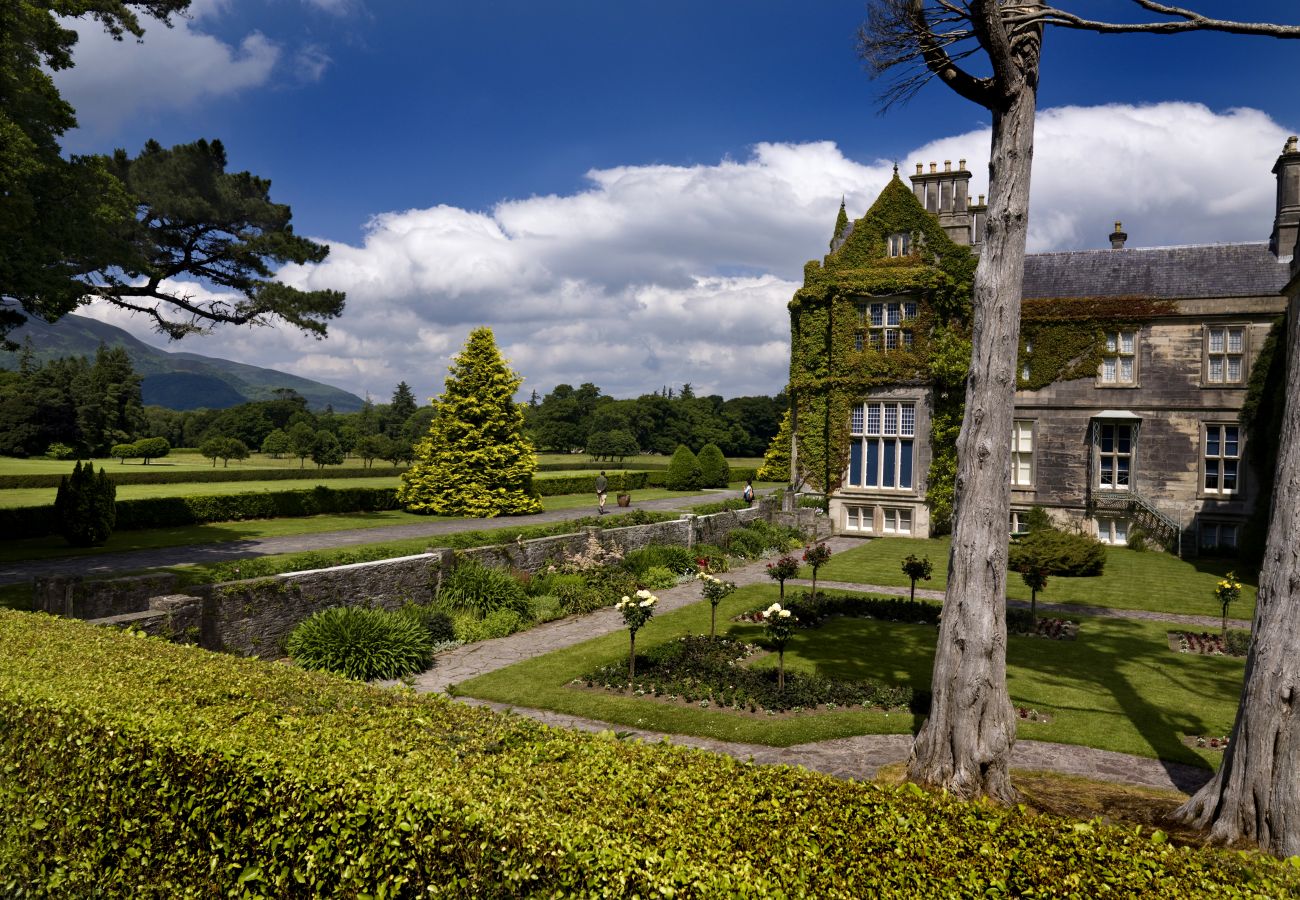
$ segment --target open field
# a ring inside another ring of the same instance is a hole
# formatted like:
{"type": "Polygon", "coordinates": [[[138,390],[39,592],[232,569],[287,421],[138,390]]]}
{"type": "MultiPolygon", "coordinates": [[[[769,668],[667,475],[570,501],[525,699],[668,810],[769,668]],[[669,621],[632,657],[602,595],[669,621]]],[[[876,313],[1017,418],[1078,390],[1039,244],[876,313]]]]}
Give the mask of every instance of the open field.
{"type": "MultiPolygon", "coordinates": [[[[1216,583],[1234,564],[1231,560],[1204,558],[1181,560],[1173,555],[1151,551],[1141,552],[1121,547],[1108,547],[1105,571],[1099,576],[1082,578],[1050,577],[1046,590],[1038,592],[1039,603],[1063,603],[1192,615],[1217,616],[1222,612],[1213,595],[1216,583]]],[[[821,580],[908,587],[910,582],[901,572],[901,560],[910,554],[931,559],[934,571],[931,581],[917,583],[917,589],[945,590],[950,538],[931,539],[883,538],[865,541],[861,547],[836,555],[818,571],[821,580]]],[[[1237,572],[1243,582],[1242,597],[1229,609],[1229,618],[1252,619],[1258,587],[1242,572],[1237,572]]],[[[1018,573],[1009,572],[1007,582],[1007,597],[1029,601],[1031,594],[1018,573]]],[[[803,568],[800,577],[811,577],[811,569],[803,568]]]]}
{"type": "MultiPolygon", "coordinates": [[[[1018,733],[1025,738],[1081,745],[1209,767],[1217,759],[1208,751],[1193,750],[1181,744],[1181,735],[1224,735],[1232,728],[1244,665],[1241,659],[1176,654],[1168,649],[1165,623],[1112,619],[1083,619],[1077,642],[1012,636],[1008,648],[1008,683],[1013,702],[1049,716],[1047,724],[1019,721],[1018,733]]],[[[849,710],[759,717],[570,687],[569,682],[601,666],[627,659],[628,634],[620,631],[456,685],[456,694],[567,713],[635,727],[735,741],[785,746],[858,734],[912,733],[920,722],[910,713],[849,710]]],[[[797,631],[785,654],[788,671],[816,671],[829,677],[877,680],[928,689],[937,631],[934,627],[849,618],[831,619],[822,628],[797,631]]],[[[638,635],[638,651],[689,633],[708,633],[709,605],[703,602],[651,620],[638,635]]],[[[777,598],[775,586],[750,586],[739,590],[719,606],[719,632],[745,640],[758,637],[760,626],[726,621],[734,615],[777,598]]],[[[775,665],[774,655],[754,660],[755,665],[775,665]]]]}

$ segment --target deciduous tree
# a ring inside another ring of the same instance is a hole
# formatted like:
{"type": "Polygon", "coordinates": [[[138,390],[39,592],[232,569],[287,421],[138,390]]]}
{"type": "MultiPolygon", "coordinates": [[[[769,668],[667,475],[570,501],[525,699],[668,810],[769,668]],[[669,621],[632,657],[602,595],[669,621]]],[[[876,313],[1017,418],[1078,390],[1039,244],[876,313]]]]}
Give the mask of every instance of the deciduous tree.
{"type": "Polygon", "coordinates": [[[876,73],[902,72],[885,96],[887,102],[908,98],[934,77],[962,96],[990,111],[992,118],[989,197],[985,242],[974,278],[972,352],[963,423],[957,440],[957,471],[949,575],[933,673],[931,714],[916,737],[908,770],[912,780],[945,788],[962,797],[983,794],[1008,803],[1016,798],[1007,767],[1015,737],[1015,717],[1006,686],[1005,594],[1012,415],[1036,108],[1043,30],[1048,25],[1108,33],[1140,32],[1162,34],[1206,30],[1300,38],[1300,27],[1223,21],[1153,0],[1133,0],[1138,6],[1164,18],[1152,23],[1115,23],[1092,20],[1040,0],[968,0],[874,0],[860,38],[863,54],[876,73]],[[985,56],[991,73],[974,76],[958,63],[975,54],[985,56]]]}
{"type": "Polygon", "coordinates": [[[523,437],[523,411],[512,399],[523,379],[510,370],[498,352],[491,329],[482,327],[472,330],[464,350],[454,359],[428,433],[415,447],[415,463],[403,475],[397,498],[412,512],[483,517],[538,512],[542,507],[531,482],[537,467],[532,445],[523,437]]]}

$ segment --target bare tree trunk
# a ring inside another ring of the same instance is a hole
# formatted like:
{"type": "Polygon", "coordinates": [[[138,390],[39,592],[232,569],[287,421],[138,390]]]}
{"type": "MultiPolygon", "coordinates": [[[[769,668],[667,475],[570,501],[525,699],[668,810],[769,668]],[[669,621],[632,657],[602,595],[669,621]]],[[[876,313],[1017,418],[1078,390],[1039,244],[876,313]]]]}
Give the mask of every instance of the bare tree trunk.
{"type": "Polygon", "coordinates": [[[1295,774],[1300,767],[1300,637],[1300,320],[1300,296],[1292,298],[1289,316],[1288,365],[1286,397],[1272,511],[1239,708],[1223,762],[1216,776],[1174,814],[1176,819],[1208,830],[1212,842],[1227,844],[1248,840],[1281,857],[1300,855],[1300,781],[1295,774]]]}
{"type": "Polygon", "coordinates": [[[990,205],[985,244],[975,273],[972,365],[967,386],[965,414],[957,445],[958,460],[952,550],[933,674],[931,711],[914,744],[908,768],[909,779],[966,797],[985,795],[1005,803],[1018,798],[1009,778],[1009,760],[1015,740],[1015,716],[1006,685],[1006,600],[1011,438],[1037,86],[1032,82],[1012,96],[1005,109],[993,109],[993,139],[990,158],[990,205]]]}

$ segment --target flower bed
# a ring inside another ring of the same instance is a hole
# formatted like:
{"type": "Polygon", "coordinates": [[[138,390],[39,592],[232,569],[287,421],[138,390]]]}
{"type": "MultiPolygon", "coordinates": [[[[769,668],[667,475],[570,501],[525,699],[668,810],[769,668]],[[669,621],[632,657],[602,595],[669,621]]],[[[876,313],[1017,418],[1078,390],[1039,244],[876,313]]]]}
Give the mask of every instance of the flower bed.
{"type": "Polygon", "coordinates": [[[1182,743],[1190,748],[1214,750],[1222,752],[1226,750],[1231,739],[1227,736],[1188,735],[1183,737],[1182,743]]]}
{"type": "Polygon", "coordinates": [[[1008,612],[1007,626],[1009,633],[1020,636],[1037,637],[1055,640],[1077,640],[1079,625],[1074,621],[1057,618],[1038,618],[1035,623],[1024,610],[1017,610],[1008,612]],[[1023,613],[1023,615],[1015,615],[1011,613],[1023,613]]]}
{"type": "Polygon", "coordinates": [[[759,646],[731,639],[691,635],[660,645],[637,657],[635,680],[629,681],[626,661],[606,665],[570,683],[576,686],[623,692],[670,701],[761,714],[770,714],[826,708],[855,707],[881,709],[910,709],[922,713],[929,710],[929,692],[865,681],[846,682],[800,673],[787,673],[784,690],[778,689],[776,670],[750,668],[743,663],[763,652],[759,646]]]}
{"type": "Polygon", "coordinates": [[[1204,655],[1226,655],[1240,657],[1246,655],[1249,643],[1249,632],[1241,631],[1229,631],[1226,638],[1221,634],[1214,634],[1207,632],[1198,633],[1180,631],[1168,633],[1170,649],[1177,652],[1204,655]]]}
{"type": "Polygon", "coordinates": [[[1018,719],[1031,722],[1045,724],[1051,721],[1049,717],[1032,708],[1028,708],[1021,706],[1016,706],[1016,712],[1018,719]]]}

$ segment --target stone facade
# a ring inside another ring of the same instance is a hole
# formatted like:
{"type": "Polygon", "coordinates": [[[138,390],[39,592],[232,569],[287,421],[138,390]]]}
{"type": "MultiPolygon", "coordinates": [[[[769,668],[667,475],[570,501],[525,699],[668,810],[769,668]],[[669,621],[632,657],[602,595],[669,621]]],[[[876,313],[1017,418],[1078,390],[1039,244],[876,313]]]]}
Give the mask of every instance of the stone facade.
{"type": "MultiPolygon", "coordinates": [[[[1251,371],[1272,326],[1287,308],[1284,295],[1300,230],[1300,152],[1293,137],[1276,163],[1277,207],[1268,243],[1130,249],[1120,222],[1109,236],[1111,249],[1028,255],[1023,298],[1054,303],[1073,300],[1109,302],[1116,329],[1102,334],[1102,361],[1095,376],[1063,380],[1015,394],[1016,442],[1010,468],[1013,533],[1031,507],[1044,507],[1056,521],[1073,523],[1111,543],[1124,543],[1136,529],[1185,553],[1204,548],[1236,548],[1244,525],[1258,503],[1258,479],[1247,466],[1245,429],[1238,423],[1251,371]],[[1123,302],[1158,303],[1160,313],[1123,322],[1123,302]]],[[[909,490],[853,483],[858,459],[852,459],[842,485],[828,497],[829,513],[837,533],[929,535],[924,474],[929,459],[928,428],[919,421],[930,405],[923,389],[902,384],[873,390],[863,401],[905,400],[916,405],[913,485],[909,490]]],[[[919,166],[911,178],[914,195],[954,242],[981,250],[984,204],[969,199],[969,173],[962,164],[919,166]]],[[[898,299],[893,294],[865,298],[869,304],[898,299]]]]}

